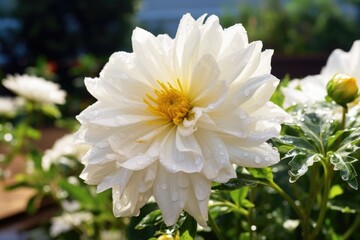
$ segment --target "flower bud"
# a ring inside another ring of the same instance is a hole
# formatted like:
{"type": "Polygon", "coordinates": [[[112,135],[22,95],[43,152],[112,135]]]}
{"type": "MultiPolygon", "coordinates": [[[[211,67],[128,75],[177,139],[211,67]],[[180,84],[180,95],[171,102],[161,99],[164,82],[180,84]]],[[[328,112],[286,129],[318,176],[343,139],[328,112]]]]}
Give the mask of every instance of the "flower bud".
{"type": "Polygon", "coordinates": [[[358,89],[357,85],[356,80],[355,78],[345,74],[335,74],[333,78],[329,81],[326,88],[327,88],[327,92],[328,96],[338,104],[345,107],[347,103],[349,103],[355,100],[358,95],[358,89]]]}
{"type": "Polygon", "coordinates": [[[174,240],[174,237],[171,235],[163,234],[165,235],[161,235],[161,236],[156,239],[158,240],[174,240]]]}

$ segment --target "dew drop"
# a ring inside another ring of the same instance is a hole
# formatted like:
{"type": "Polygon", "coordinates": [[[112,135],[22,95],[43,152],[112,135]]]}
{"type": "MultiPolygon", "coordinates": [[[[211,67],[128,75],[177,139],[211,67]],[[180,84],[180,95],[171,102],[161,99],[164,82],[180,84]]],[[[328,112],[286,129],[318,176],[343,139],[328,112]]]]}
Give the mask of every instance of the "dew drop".
{"type": "Polygon", "coordinates": [[[240,115],[240,119],[244,120],[244,119],[248,118],[247,117],[245,112],[241,112],[240,115]]]}
{"type": "Polygon", "coordinates": [[[160,184],[160,186],[162,190],[166,190],[167,188],[168,187],[166,182],[164,182],[160,184]]]}
{"type": "Polygon", "coordinates": [[[177,191],[173,191],[172,193],[171,191],[171,200],[175,202],[176,201],[177,201],[179,197],[179,193],[177,191]]]}
{"type": "Polygon", "coordinates": [[[243,153],[244,158],[245,157],[248,157],[248,153],[244,152],[246,153],[243,153]]]}
{"type": "Polygon", "coordinates": [[[101,142],[97,144],[97,147],[101,149],[105,148],[109,146],[109,144],[105,142],[101,142]]]}
{"type": "Polygon", "coordinates": [[[116,196],[119,196],[120,195],[120,191],[118,189],[114,189],[116,190],[113,190],[113,194],[116,196]]]}
{"type": "Polygon", "coordinates": [[[197,189],[199,190],[195,192],[196,196],[196,198],[200,201],[205,200],[206,196],[206,194],[204,190],[202,189],[197,189]]]}
{"type": "Polygon", "coordinates": [[[116,202],[115,206],[117,210],[120,210],[122,206],[119,202],[116,202]]]}
{"type": "Polygon", "coordinates": [[[255,163],[259,164],[263,161],[262,160],[259,156],[256,156],[254,160],[255,162],[255,163]]]}
{"type": "Polygon", "coordinates": [[[200,165],[202,161],[203,160],[199,157],[196,157],[195,160],[195,165],[200,165]]]}
{"type": "Polygon", "coordinates": [[[180,201],[179,203],[179,207],[182,208],[186,207],[185,206],[185,201],[180,201]]]}
{"type": "Polygon", "coordinates": [[[209,104],[208,107],[209,110],[213,110],[215,108],[214,104],[209,104]]]}
{"type": "Polygon", "coordinates": [[[123,197],[121,199],[122,204],[127,205],[129,202],[128,197],[125,195],[123,195],[123,197]]]}
{"type": "Polygon", "coordinates": [[[178,177],[178,186],[183,189],[185,189],[189,187],[189,179],[185,177],[178,177]]]}
{"type": "Polygon", "coordinates": [[[221,151],[218,153],[222,156],[226,155],[225,154],[225,152],[221,151]]]}
{"type": "Polygon", "coordinates": [[[107,159],[112,160],[116,160],[116,155],[114,154],[107,154],[106,157],[107,159]]]}

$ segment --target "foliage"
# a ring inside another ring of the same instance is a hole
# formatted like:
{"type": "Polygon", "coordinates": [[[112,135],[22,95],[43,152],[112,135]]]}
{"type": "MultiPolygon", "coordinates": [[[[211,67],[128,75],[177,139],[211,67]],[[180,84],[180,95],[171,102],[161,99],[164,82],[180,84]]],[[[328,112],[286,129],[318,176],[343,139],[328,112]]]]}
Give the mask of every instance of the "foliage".
{"type": "Polygon", "coordinates": [[[276,49],[277,52],[290,55],[312,53],[327,53],[336,48],[348,49],[354,40],[360,38],[360,33],[357,27],[358,23],[356,17],[349,14],[343,9],[337,1],[333,0],[318,0],[314,1],[310,0],[294,0],[285,2],[278,0],[272,0],[268,1],[262,1],[258,4],[250,3],[252,2],[239,4],[237,14],[234,16],[231,12],[222,17],[223,26],[230,26],[238,22],[242,23],[247,30],[250,41],[262,39],[265,48],[276,49]]]}

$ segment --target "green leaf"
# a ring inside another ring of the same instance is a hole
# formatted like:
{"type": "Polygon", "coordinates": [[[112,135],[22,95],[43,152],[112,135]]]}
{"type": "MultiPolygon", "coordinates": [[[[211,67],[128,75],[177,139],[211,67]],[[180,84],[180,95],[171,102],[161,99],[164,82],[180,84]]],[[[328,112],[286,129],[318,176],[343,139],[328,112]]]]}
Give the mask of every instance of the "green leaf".
{"type": "Polygon", "coordinates": [[[135,229],[139,230],[156,225],[157,225],[163,222],[163,218],[160,210],[158,209],[157,209],[146,215],[135,227],[135,229]]]}
{"type": "Polygon", "coordinates": [[[233,201],[237,206],[241,206],[241,204],[243,200],[244,199],[245,199],[248,193],[249,189],[249,187],[243,187],[241,188],[230,192],[230,196],[233,201]]]}
{"type": "Polygon", "coordinates": [[[42,195],[36,194],[34,195],[29,199],[27,203],[26,210],[29,214],[33,214],[37,212],[38,208],[39,208],[42,197],[42,195]]]}
{"type": "Polygon", "coordinates": [[[247,168],[247,169],[252,176],[256,178],[265,179],[271,182],[272,180],[273,182],[273,178],[272,169],[269,167],[265,167],[267,168],[247,168]]]}
{"type": "Polygon", "coordinates": [[[246,174],[239,174],[238,178],[232,179],[231,179],[226,183],[221,184],[213,186],[212,189],[212,190],[231,191],[239,189],[246,186],[250,187],[254,187],[258,185],[257,184],[269,185],[269,183],[267,180],[259,178],[254,178],[253,176],[246,174]]]}
{"type": "Polygon", "coordinates": [[[94,203],[92,194],[90,193],[90,189],[88,188],[84,188],[83,186],[79,185],[74,185],[70,183],[64,179],[63,179],[59,181],[59,185],[61,188],[69,193],[69,197],[76,200],[80,202],[83,207],[89,209],[96,209],[96,207],[94,203]]]}
{"type": "Polygon", "coordinates": [[[194,240],[196,236],[197,228],[197,223],[195,219],[189,214],[186,214],[186,217],[179,229],[180,235],[180,239],[183,240],[194,240]]]}
{"type": "Polygon", "coordinates": [[[329,194],[329,199],[331,199],[335,198],[335,197],[343,194],[344,192],[340,185],[335,185],[331,187],[329,194]]]}
{"type": "Polygon", "coordinates": [[[53,104],[44,104],[41,106],[41,110],[45,115],[56,118],[60,118],[61,117],[61,113],[57,106],[53,104]]]}
{"type": "Polygon", "coordinates": [[[306,151],[313,152],[317,152],[317,150],[314,146],[314,143],[311,142],[303,136],[299,137],[291,136],[286,135],[288,136],[282,136],[279,138],[279,142],[285,145],[288,145],[296,147],[298,149],[302,149],[306,151]]]}
{"type": "Polygon", "coordinates": [[[345,139],[353,132],[353,130],[349,130],[345,129],[347,130],[341,130],[337,131],[335,135],[330,136],[328,139],[327,146],[327,150],[330,151],[336,151],[339,147],[341,143],[345,139]]]}
{"type": "Polygon", "coordinates": [[[33,139],[37,140],[40,139],[41,135],[40,131],[38,131],[38,130],[31,127],[28,127],[26,130],[26,136],[33,139]]]}
{"type": "Polygon", "coordinates": [[[316,162],[320,160],[320,155],[318,154],[313,154],[298,153],[298,154],[293,156],[292,160],[289,163],[290,167],[291,165],[291,170],[289,170],[290,180],[288,180],[292,183],[296,181],[307,172],[309,166],[312,166],[314,162],[316,162]]]}
{"type": "Polygon", "coordinates": [[[330,155],[330,163],[334,165],[334,170],[339,171],[340,171],[340,175],[342,179],[348,183],[350,187],[357,190],[358,188],[358,183],[356,178],[357,174],[355,169],[352,164],[354,162],[358,160],[346,155],[341,155],[337,153],[335,153],[330,155]]]}

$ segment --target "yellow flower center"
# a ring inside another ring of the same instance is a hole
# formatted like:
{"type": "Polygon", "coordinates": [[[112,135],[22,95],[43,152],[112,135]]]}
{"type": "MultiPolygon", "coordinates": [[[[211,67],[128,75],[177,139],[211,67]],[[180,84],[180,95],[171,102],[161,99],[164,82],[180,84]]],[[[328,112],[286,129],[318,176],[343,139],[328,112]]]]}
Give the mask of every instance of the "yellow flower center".
{"type": "Polygon", "coordinates": [[[189,100],[186,96],[182,88],[181,84],[179,80],[177,80],[177,84],[179,88],[179,90],[175,88],[169,83],[165,84],[159,81],[157,81],[161,88],[160,90],[154,90],[156,97],[153,97],[147,94],[147,99],[142,100],[148,105],[147,109],[153,113],[159,115],[163,116],[167,120],[171,121],[178,126],[188,114],[191,109],[191,106],[189,100]]]}

